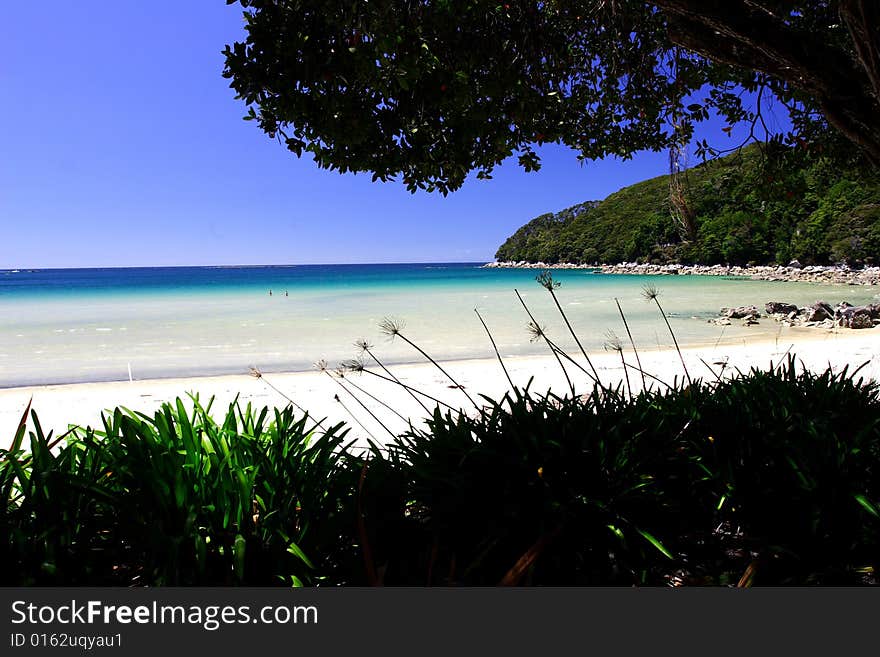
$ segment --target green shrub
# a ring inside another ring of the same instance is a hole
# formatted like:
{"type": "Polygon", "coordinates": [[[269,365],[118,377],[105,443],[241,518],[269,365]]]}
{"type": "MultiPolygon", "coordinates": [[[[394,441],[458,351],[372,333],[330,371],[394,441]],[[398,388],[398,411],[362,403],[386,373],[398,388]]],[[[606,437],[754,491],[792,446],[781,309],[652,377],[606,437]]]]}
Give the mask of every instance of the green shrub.
{"type": "Polygon", "coordinates": [[[873,581],[880,559],[880,403],[877,385],[861,383],[843,374],[798,372],[792,359],[769,373],[756,371],[717,385],[700,383],[663,392],[646,392],[631,400],[618,393],[571,400],[520,393],[491,404],[489,413],[476,417],[435,414],[427,430],[411,432],[392,445],[390,457],[377,453],[365,478],[365,498],[375,497],[366,521],[374,526],[369,538],[385,583],[491,585],[504,581],[539,585],[700,583],[729,585],[743,580],[760,584],[850,584],[873,581]],[[394,500],[384,508],[379,500],[394,500]]]}
{"type": "Polygon", "coordinates": [[[233,404],[219,424],[196,400],[190,414],[179,400],[148,416],[118,409],[104,419],[104,430],[76,429],[61,439],[44,436],[34,413],[29,450],[24,450],[24,418],[9,450],[0,451],[0,559],[3,585],[289,585],[306,584],[475,585],[846,584],[877,583],[880,553],[880,389],[845,373],[799,371],[793,358],[770,371],[754,371],[712,384],[698,381],[630,396],[622,390],[595,389],[591,395],[565,398],[519,390],[471,415],[436,412],[423,430],[414,428],[388,445],[359,454],[346,447],[342,426],[318,432],[308,417],[295,418],[291,410],[259,412],[233,404]]]}
{"type": "Polygon", "coordinates": [[[245,583],[257,585],[317,582],[340,550],[337,521],[353,488],[341,447],[345,434],[339,425],[319,434],[308,417],[294,418],[291,409],[258,412],[232,404],[219,425],[194,397],[194,410],[188,414],[182,401],[164,405],[151,417],[118,409],[104,419],[104,430],[76,429],[60,443],[42,434],[36,415],[28,453],[22,449],[24,423],[9,451],[0,452],[0,481],[3,485],[2,584],[228,585],[245,583]],[[324,561],[318,569],[307,555],[321,554],[324,561]]]}

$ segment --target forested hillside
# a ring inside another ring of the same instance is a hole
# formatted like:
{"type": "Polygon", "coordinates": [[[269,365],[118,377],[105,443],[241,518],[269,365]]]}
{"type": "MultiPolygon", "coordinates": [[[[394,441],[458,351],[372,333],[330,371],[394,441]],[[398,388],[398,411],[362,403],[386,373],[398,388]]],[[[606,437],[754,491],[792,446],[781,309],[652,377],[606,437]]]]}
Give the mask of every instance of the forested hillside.
{"type": "Polygon", "coordinates": [[[853,265],[880,262],[880,176],[874,168],[843,168],[822,160],[803,161],[789,152],[769,158],[760,146],[752,146],[732,155],[691,168],[686,174],[689,203],[696,215],[698,238],[685,244],[680,240],[669,212],[669,176],[656,177],[619,190],[604,200],[583,203],[554,214],[541,215],[521,227],[496,252],[497,261],[612,263],[628,261],[747,264],[787,263],[794,258],[805,264],[847,263],[853,265]]]}

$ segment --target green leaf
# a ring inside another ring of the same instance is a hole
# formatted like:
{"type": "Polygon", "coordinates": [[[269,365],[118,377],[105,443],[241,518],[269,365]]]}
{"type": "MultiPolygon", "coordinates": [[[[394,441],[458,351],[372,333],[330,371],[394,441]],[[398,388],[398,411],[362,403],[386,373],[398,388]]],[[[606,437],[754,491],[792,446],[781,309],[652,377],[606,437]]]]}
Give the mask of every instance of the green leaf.
{"type": "Polygon", "coordinates": [[[245,556],[246,550],[246,541],[241,534],[237,534],[234,541],[233,550],[233,567],[236,577],[240,580],[244,579],[245,556]]]}
{"type": "Polygon", "coordinates": [[[292,542],[288,546],[287,551],[292,554],[298,558],[310,568],[314,568],[314,566],[299,546],[292,542]]]}
{"type": "Polygon", "coordinates": [[[651,534],[643,530],[640,529],[636,530],[658,550],[668,558],[673,559],[673,555],[668,551],[658,539],[651,534]]]}
{"type": "Polygon", "coordinates": [[[865,509],[876,518],[880,518],[880,512],[875,505],[868,500],[865,496],[861,494],[854,495],[854,499],[865,509]]]}

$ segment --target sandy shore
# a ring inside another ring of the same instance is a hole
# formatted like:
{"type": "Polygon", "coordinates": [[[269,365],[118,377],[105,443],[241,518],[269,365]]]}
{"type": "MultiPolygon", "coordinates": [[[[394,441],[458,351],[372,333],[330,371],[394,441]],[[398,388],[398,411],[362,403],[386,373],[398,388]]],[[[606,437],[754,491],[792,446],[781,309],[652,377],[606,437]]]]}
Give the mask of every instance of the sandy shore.
{"type": "MultiPolygon", "coordinates": [[[[322,372],[267,374],[261,379],[248,374],[224,376],[23,387],[0,390],[0,435],[10,439],[30,398],[45,430],[63,431],[71,424],[99,426],[101,411],[118,406],[151,414],[162,402],[197,392],[203,401],[215,396],[214,408],[220,413],[238,394],[240,402],[263,406],[285,406],[289,401],[268,384],[273,386],[318,417],[348,422],[359,437],[368,433],[382,441],[390,436],[340,385],[322,372]]],[[[705,363],[718,372],[724,362],[728,371],[758,367],[765,368],[793,352],[809,369],[820,370],[828,367],[857,366],[870,361],[860,374],[880,380],[880,330],[856,331],[841,329],[830,331],[793,328],[784,330],[777,340],[689,348],[683,352],[692,377],[715,378],[705,363]]],[[[444,362],[444,367],[476,398],[480,393],[499,399],[510,386],[496,359],[444,362]]],[[[552,389],[562,395],[568,387],[555,359],[549,355],[505,359],[505,363],[516,386],[524,386],[533,376],[532,391],[542,392],[552,389]]],[[[473,408],[460,390],[453,389],[450,382],[431,364],[396,365],[392,371],[405,383],[457,407],[473,408]]],[[[418,424],[426,413],[403,388],[366,373],[348,374],[347,378],[418,424]]],[[[675,350],[639,350],[645,370],[668,382],[682,375],[682,367],[675,350]]],[[[623,368],[616,353],[603,352],[591,355],[604,382],[623,382],[623,368]]],[[[406,429],[406,424],[386,408],[356,390],[352,390],[394,433],[406,429]]],[[[590,389],[588,378],[575,370],[571,375],[579,392],[590,389]]],[[[641,381],[638,372],[629,371],[633,387],[641,381]]],[[[623,352],[628,362],[635,363],[631,350],[623,352]]]]}

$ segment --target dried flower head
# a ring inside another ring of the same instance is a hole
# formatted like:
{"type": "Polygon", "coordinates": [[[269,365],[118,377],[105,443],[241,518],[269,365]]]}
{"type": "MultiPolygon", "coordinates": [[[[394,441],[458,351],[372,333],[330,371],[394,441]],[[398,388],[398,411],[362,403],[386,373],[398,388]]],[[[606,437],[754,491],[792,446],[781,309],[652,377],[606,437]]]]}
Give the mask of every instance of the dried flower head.
{"type": "Polygon", "coordinates": [[[645,286],[642,291],[642,295],[647,301],[651,301],[656,299],[660,294],[659,289],[654,286],[645,286]]]}
{"type": "Polygon", "coordinates": [[[252,366],[248,369],[250,369],[250,375],[256,378],[262,378],[262,374],[261,371],[256,367],[252,366]]]}
{"type": "Polygon", "coordinates": [[[392,338],[398,335],[403,329],[405,325],[402,319],[391,317],[385,317],[379,324],[380,331],[392,338]]]}
{"type": "Polygon", "coordinates": [[[354,344],[362,353],[368,351],[373,348],[373,345],[364,339],[358,339],[354,344]]]}
{"type": "Polygon", "coordinates": [[[530,335],[530,342],[534,342],[544,337],[545,337],[545,327],[541,327],[536,322],[530,321],[526,324],[527,331],[530,335]]]}
{"type": "Polygon", "coordinates": [[[551,292],[555,289],[560,287],[561,283],[554,280],[550,270],[545,270],[536,276],[536,281],[544,288],[551,292]]]}
{"type": "Polygon", "coordinates": [[[614,351],[619,353],[623,351],[623,347],[621,341],[614,331],[609,330],[605,334],[606,340],[604,346],[606,350],[610,351],[614,351]]]}
{"type": "Polygon", "coordinates": [[[318,369],[318,370],[322,372],[326,371],[327,367],[327,363],[326,360],[322,359],[318,361],[313,365],[318,369]]]}
{"type": "Polygon", "coordinates": [[[343,369],[351,372],[355,372],[359,373],[364,371],[364,364],[362,360],[356,358],[341,362],[340,367],[343,369]]]}

